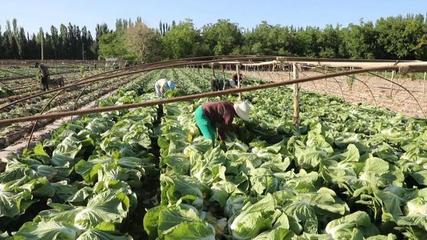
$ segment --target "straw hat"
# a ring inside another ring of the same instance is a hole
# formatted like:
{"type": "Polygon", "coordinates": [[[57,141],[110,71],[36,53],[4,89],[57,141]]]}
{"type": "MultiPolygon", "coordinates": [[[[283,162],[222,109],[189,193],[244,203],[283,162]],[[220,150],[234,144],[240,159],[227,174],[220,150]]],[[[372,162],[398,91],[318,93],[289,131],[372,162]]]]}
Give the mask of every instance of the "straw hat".
{"type": "Polygon", "coordinates": [[[234,108],[238,116],[242,119],[246,121],[249,121],[249,119],[250,105],[245,101],[243,102],[235,103],[234,106],[234,108]]]}

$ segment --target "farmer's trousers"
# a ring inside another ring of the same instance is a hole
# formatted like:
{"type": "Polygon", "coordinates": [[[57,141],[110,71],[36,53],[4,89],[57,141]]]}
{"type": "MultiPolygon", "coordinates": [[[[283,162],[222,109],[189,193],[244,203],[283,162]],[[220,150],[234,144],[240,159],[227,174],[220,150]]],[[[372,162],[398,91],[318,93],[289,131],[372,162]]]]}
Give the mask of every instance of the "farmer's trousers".
{"type": "Polygon", "coordinates": [[[216,135],[215,133],[215,129],[211,122],[210,121],[206,116],[205,114],[202,106],[199,106],[196,110],[194,114],[195,120],[198,127],[203,136],[207,139],[212,141],[214,143],[216,135]]]}

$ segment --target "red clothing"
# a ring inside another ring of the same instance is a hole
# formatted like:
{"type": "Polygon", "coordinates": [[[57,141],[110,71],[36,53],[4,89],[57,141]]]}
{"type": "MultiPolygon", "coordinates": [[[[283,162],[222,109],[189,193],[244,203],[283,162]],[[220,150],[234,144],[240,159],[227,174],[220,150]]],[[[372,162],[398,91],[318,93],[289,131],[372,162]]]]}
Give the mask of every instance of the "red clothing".
{"type": "Polygon", "coordinates": [[[225,139],[225,134],[226,130],[232,126],[233,119],[236,114],[233,103],[228,102],[209,102],[202,105],[206,117],[210,120],[211,124],[218,128],[219,135],[222,140],[225,139]]]}

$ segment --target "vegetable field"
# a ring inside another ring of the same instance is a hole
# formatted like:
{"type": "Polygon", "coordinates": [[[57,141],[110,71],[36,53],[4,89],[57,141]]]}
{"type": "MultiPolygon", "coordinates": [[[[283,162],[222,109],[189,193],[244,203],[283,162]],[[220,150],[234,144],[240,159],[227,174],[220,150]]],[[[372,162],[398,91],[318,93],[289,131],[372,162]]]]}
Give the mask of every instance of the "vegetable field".
{"type": "MultiPolygon", "coordinates": [[[[0,79],[3,88],[8,90],[7,95],[0,98],[0,119],[8,119],[18,117],[30,116],[38,113],[53,112],[68,110],[73,110],[84,106],[115,90],[123,85],[132,81],[137,80],[138,76],[126,78],[120,77],[100,82],[96,82],[90,85],[83,85],[67,89],[61,93],[54,92],[42,92],[40,85],[40,81],[33,78],[29,78],[25,77],[13,80],[4,79],[0,79]]],[[[33,124],[15,124],[5,127],[0,127],[0,148],[5,148],[26,135],[33,128],[40,129],[53,121],[39,121],[33,127],[33,124]]],[[[106,70],[102,69],[92,69],[80,67],[82,68],[76,68],[71,72],[59,75],[65,78],[64,83],[68,85],[76,83],[81,77],[89,77],[101,74],[106,70]]],[[[50,84],[51,90],[60,87],[54,84],[50,84]]],[[[53,80],[58,76],[52,76],[53,80]]]]}
{"type": "MultiPolygon", "coordinates": [[[[193,111],[208,99],[176,103],[164,105],[164,115],[160,114],[157,107],[150,107],[88,115],[65,124],[54,132],[50,138],[8,160],[6,168],[0,175],[0,239],[62,239],[97,239],[101,240],[142,239],[356,239],[425,239],[427,230],[427,120],[405,117],[385,109],[366,105],[351,105],[338,98],[307,92],[301,94],[301,125],[297,130],[292,121],[292,92],[287,87],[278,88],[242,94],[252,104],[251,119],[248,123],[236,118],[234,133],[228,136],[227,140],[215,146],[201,137],[193,119],[193,111]]],[[[155,98],[153,91],[154,82],[160,78],[174,79],[179,89],[167,95],[198,93],[209,91],[211,71],[173,68],[146,73],[134,79],[124,79],[116,93],[96,102],[100,106],[105,106],[139,102],[155,98]]],[[[236,101],[237,95],[209,99],[236,101]]],[[[246,84],[256,84],[262,80],[254,77],[246,80],[246,84]]]]}

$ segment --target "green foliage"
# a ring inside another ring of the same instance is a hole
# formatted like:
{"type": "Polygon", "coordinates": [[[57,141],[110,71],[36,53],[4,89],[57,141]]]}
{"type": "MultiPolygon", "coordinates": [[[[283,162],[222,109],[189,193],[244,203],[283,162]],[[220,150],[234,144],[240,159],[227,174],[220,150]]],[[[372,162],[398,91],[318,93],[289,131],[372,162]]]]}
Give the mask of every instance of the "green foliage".
{"type": "Polygon", "coordinates": [[[162,43],[164,47],[164,51],[165,57],[170,58],[180,58],[198,56],[204,55],[207,51],[207,46],[203,45],[202,39],[198,30],[194,26],[191,20],[187,20],[180,23],[167,32],[162,39],[162,43]]]}
{"type": "Polygon", "coordinates": [[[99,55],[104,58],[111,58],[120,57],[124,59],[131,60],[136,59],[136,57],[135,53],[130,52],[126,44],[126,37],[124,33],[122,32],[114,32],[110,33],[107,33],[101,36],[99,40],[99,55]]]}
{"type": "Polygon", "coordinates": [[[143,24],[141,18],[137,18],[136,23],[129,20],[118,19],[114,31],[110,30],[106,24],[97,25],[94,38],[85,26],[80,29],[74,25],[61,25],[58,29],[52,25],[49,32],[40,31],[37,35],[26,36],[25,30],[17,25],[17,21],[7,22],[4,33],[0,32],[0,58],[30,58],[34,59],[40,57],[41,38],[43,37],[45,49],[45,58],[62,59],[92,59],[98,57],[116,57],[147,62],[165,59],[212,55],[248,54],[263,55],[284,55],[308,57],[369,59],[416,59],[425,60],[427,56],[427,22],[424,15],[412,15],[381,18],[374,22],[369,21],[346,25],[309,26],[300,29],[292,26],[271,25],[264,21],[251,29],[241,29],[238,24],[222,19],[212,24],[207,24],[198,30],[189,18],[177,24],[174,21],[170,24],[160,22],[158,29],[150,29],[149,34],[142,33],[141,29],[133,31],[143,24]]]}
{"type": "Polygon", "coordinates": [[[377,54],[377,33],[375,30],[375,25],[371,22],[366,23],[362,22],[358,25],[351,24],[345,29],[344,29],[342,33],[345,47],[349,56],[356,59],[370,59],[374,58],[377,54]]]}
{"type": "MultiPolygon", "coordinates": [[[[337,98],[306,92],[301,95],[301,125],[297,130],[292,122],[292,90],[282,87],[249,93],[243,95],[251,104],[250,120],[246,122],[235,119],[234,130],[224,142],[214,146],[199,134],[192,112],[207,99],[173,103],[163,105],[163,115],[158,122],[157,106],[89,115],[73,121],[56,130],[52,137],[8,161],[5,171],[0,174],[0,231],[11,235],[11,239],[130,239],[131,235],[136,239],[385,239],[422,239],[427,233],[427,144],[427,120],[408,118],[377,107],[348,104],[337,98]],[[135,225],[139,232],[141,236],[130,230],[130,225],[135,225]]],[[[141,102],[156,98],[152,92],[155,81],[163,77],[174,80],[183,93],[206,91],[209,87],[210,70],[169,69],[147,73],[139,82],[125,87],[112,96],[98,102],[102,106],[141,102]]],[[[232,96],[225,99],[232,101],[237,99],[232,96]]],[[[247,82],[259,82],[255,78],[247,82]]]]}
{"type": "Polygon", "coordinates": [[[204,26],[202,30],[202,34],[204,42],[208,45],[210,50],[211,50],[213,55],[227,55],[235,53],[238,49],[242,43],[243,38],[242,33],[237,24],[232,23],[228,20],[218,20],[218,23],[211,24],[204,26]]]}
{"type": "Polygon", "coordinates": [[[9,89],[5,87],[0,86],[0,97],[2,98],[7,97],[11,95],[13,95],[13,91],[12,91],[9,89]]]}
{"type": "Polygon", "coordinates": [[[419,39],[422,39],[426,32],[426,23],[424,18],[421,14],[416,16],[409,16],[405,18],[401,16],[397,17],[382,18],[376,23],[377,39],[379,46],[383,48],[385,56],[389,58],[397,58],[401,59],[410,58],[416,58],[416,51],[419,39]]]}

